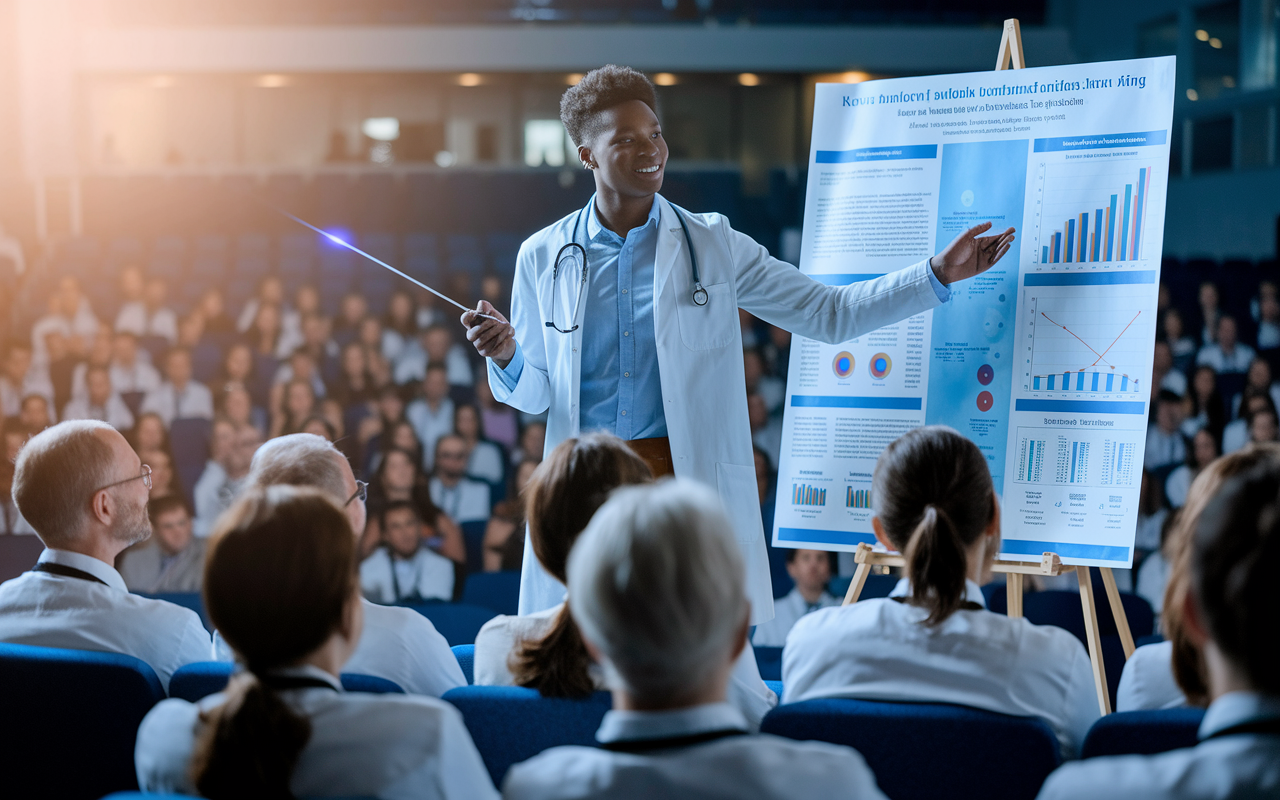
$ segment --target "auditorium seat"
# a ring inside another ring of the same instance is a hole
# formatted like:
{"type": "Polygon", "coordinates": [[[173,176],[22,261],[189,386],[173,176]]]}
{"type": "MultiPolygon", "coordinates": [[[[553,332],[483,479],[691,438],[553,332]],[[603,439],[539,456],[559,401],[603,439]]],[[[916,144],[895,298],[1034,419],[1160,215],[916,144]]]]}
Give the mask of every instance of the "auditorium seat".
{"type": "Polygon", "coordinates": [[[781,680],[782,656],[783,647],[778,647],[757,646],[753,649],[762,680],[781,680]]]}
{"type": "Polygon", "coordinates": [[[9,797],[98,798],[110,792],[137,788],[133,756],[137,728],[148,711],[165,696],[160,682],[148,664],[129,655],[0,643],[0,686],[4,687],[0,710],[0,752],[9,766],[4,777],[4,794],[9,797]]]}
{"type": "Polygon", "coordinates": [[[466,645],[456,645],[451,648],[467,681],[468,684],[474,684],[474,658],[475,644],[468,644],[466,645]]]}
{"type": "MultiPolygon", "coordinates": [[[[223,662],[199,662],[182,666],[171,676],[169,696],[194,702],[223,690],[236,668],[234,664],[223,662]]],[[[392,681],[374,676],[343,672],[340,677],[345,691],[382,694],[387,693],[404,693],[403,689],[392,681]]]]}
{"type": "Polygon", "coordinates": [[[936,797],[1014,800],[1035,798],[1045,778],[1061,763],[1056,737],[1045,722],[1037,718],[1017,717],[958,706],[935,704],[887,703],[845,699],[820,699],[778,706],[763,719],[762,732],[799,740],[817,740],[852,746],[864,756],[883,792],[893,800],[932,800],[936,797]]]}
{"type": "Polygon", "coordinates": [[[500,614],[513,615],[518,613],[519,590],[521,573],[517,569],[497,572],[481,572],[468,574],[462,596],[462,601],[494,610],[500,614]]]}
{"type": "Polygon", "coordinates": [[[540,695],[536,690],[520,687],[470,686],[450,690],[443,698],[458,708],[496,786],[501,786],[507,771],[513,764],[526,760],[549,748],[564,745],[596,746],[595,733],[612,702],[610,693],[600,691],[585,699],[548,698],[540,695]]]}
{"type": "Polygon", "coordinates": [[[466,603],[429,602],[405,603],[405,607],[411,608],[429,619],[450,645],[474,644],[476,635],[485,623],[497,615],[492,609],[466,603]]]}
{"type": "MultiPolygon", "coordinates": [[[[466,551],[466,563],[468,574],[475,575],[484,572],[483,557],[483,540],[488,520],[472,520],[463,522],[460,526],[463,534],[466,551]]],[[[493,492],[491,487],[491,497],[493,492]]]]}
{"type": "Polygon", "coordinates": [[[209,441],[212,425],[210,420],[199,418],[174,419],[169,429],[175,477],[188,503],[194,506],[193,497],[194,487],[205,467],[209,456],[209,441]]]}
{"type": "MultiPolygon", "coordinates": [[[[859,596],[859,600],[888,597],[901,579],[895,575],[886,575],[870,574],[867,579],[859,596]]],[[[841,576],[832,578],[827,589],[828,593],[842,600],[847,593],[849,585],[852,581],[852,576],[841,576]]]]}
{"type": "Polygon", "coordinates": [[[1197,733],[1206,711],[1199,708],[1178,708],[1172,709],[1119,712],[1102,717],[1089,730],[1082,748],[1082,758],[1117,755],[1150,755],[1177,749],[1196,746],[1198,740],[1197,733]]]}

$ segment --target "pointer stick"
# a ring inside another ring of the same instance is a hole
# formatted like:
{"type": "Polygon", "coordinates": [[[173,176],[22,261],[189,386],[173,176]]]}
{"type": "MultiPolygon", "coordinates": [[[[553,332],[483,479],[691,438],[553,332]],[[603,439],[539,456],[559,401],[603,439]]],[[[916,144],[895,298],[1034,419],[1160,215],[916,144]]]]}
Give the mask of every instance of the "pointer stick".
{"type": "Polygon", "coordinates": [[[323,236],[334,243],[346,248],[398,275],[462,310],[466,312],[472,312],[475,317],[492,320],[501,322],[497,318],[477,311],[463,305],[401,271],[365,252],[335,235],[327,232],[281,209],[275,208],[278,212],[323,236]]]}

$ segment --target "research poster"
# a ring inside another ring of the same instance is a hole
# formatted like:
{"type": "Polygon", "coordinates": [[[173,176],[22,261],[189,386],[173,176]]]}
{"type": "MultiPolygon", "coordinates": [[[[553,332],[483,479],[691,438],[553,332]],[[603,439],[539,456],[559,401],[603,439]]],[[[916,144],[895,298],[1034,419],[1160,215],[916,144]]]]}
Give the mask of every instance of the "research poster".
{"type": "Polygon", "coordinates": [[[949,300],[931,311],[836,345],[795,337],[791,350],[773,537],[777,546],[846,550],[874,541],[872,475],[878,455],[897,436],[925,423],[949,425],[975,442],[987,459],[1002,506],[1002,559],[1036,561],[1049,550],[1070,564],[1128,567],[1132,561],[1149,402],[1174,90],[1174,57],[816,86],[800,269],[828,285],[847,285],[902,269],[937,253],[959,233],[982,221],[1017,229],[1017,242],[991,271],[951,286],[949,300]]]}

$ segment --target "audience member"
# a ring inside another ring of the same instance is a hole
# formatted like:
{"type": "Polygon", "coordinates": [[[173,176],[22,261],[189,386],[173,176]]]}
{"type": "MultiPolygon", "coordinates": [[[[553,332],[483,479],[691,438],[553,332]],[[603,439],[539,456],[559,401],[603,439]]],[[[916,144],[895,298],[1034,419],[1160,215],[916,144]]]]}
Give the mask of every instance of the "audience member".
{"type": "MultiPolygon", "coordinates": [[[[584,696],[607,685],[587,653],[564,598],[567,559],[582,530],[615,488],[652,481],[649,467],[618,438],[603,432],[563,441],[534,472],[525,493],[529,546],[543,569],[555,580],[561,595],[541,604],[535,612],[519,616],[499,616],[488,622],[476,637],[474,682],[478,685],[520,685],[538,689],[545,696],[584,696]]],[[[747,644],[731,670],[730,701],[755,729],[778,700],[761,680],[752,649],[747,644]]]]}
{"type": "Polygon", "coordinates": [[[62,420],[92,419],[106,422],[122,432],[134,428],[134,416],[119,394],[112,388],[109,370],[103,366],[93,366],[85,374],[86,394],[82,397],[71,399],[63,409],[62,420]]]}
{"type": "Polygon", "coordinates": [[[410,340],[416,337],[417,325],[413,299],[406,290],[398,289],[391,296],[388,302],[388,308],[382,328],[381,352],[388,361],[395,362],[402,350],[410,340]]]}
{"type": "Polygon", "coordinates": [[[460,524],[488,519],[491,509],[490,488],[488,484],[468,478],[466,472],[468,454],[466,444],[462,437],[451,433],[441,436],[436,443],[436,468],[429,482],[431,498],[449,517],[460,524]]]}
{"type": "Polygon", "coordinates": [[[533,460],[540,463],[544,457],[546,429],[545,422],[535,421],[527,424],[524,428],[519,438],[519,447],[511,453],[511,463],[516,464],[524,460],[533,460]]]}
{"type": "Polygon", "coordinates": [[[81,361],[81,354],[72,353],[68,348],[68,339],[59,331],[49,331],[45,337],[46,345],[43,366],[53,388],[53,401],[52,409],[56,410],[65,407],[71,396],[75,368],[81,361]]]}
{"type": "Polygon", "coordinates": [[[1243,798],[1280,796],[1280,646],[1274,636],[1263,635],[1280,615],[1280,594],[1274,576],[1280,568],[1280,469],[1274,462],[1227,481],[1209,502],[1190,536],[1190,569],[1181,612],[1187,636],[1203,654],[1209,707],[1199,728],[1199,745],[1154,756],[1122,756],[1093,759],[1065,766],[1049,776],[1039,796],[1044,800],[1085,797],[1148,798],[1243,798]]]}
{"type": "Polygon", "coordinates": [[[237,321],[237,329],[242,333],[249,333],[257,321],[259,310],[264,306],[270,305],[279,310],[285,305],[284,287],[280,278],[274,275],[267,275],[260,280],[254,296],[248,300],[242,309],[237,321]]]}
{"type": "Polygon", "coordinates": [[[765,400],[759,395],[748,395],[747,401],[749,422],[751,429],[753,446],[766,454],[771,467],[779,463],[782,441],[782,420],[778,417],[771,417],[768,412],[765,400]]]}
{"type": "Polygon", "coordinates": [[[1271,364],[1264,358],[1256,356],[1250,364],[1246,377],[1246,382],[1242,392],[1232,400],[1232,411],[1237,414],[1245,399],[1250,396],[1257,395],[1264,395],[1270,398],[1274,404],[1280,405],[1280,383],[1273,382],[1271,364]]]}
{"type": "Polygon", "coordinates": [[[879,543],[906,556],[906,577],[890,598],[870,599],[805,615],[793,628],[783,653],[784,703],[830,696],[906,702],[952,703],[1011,715],[1040,717],[1053,729],[1067,758],[1078,754],[1087,730],[1099,717],[1089,657],[1079,640],[1065,630],[987,611],[979,585],[990,577],[990,566],[999,548],[1000,512],[985,457],[976,445],[950,428],[930,426],[915,429],[892,442],[877,460],[872,491],[877,509],[871,523],[879,543]]]}
{"type": "Polygon", "coordinates": [[[370,512],[362,543],[362,554],[366,555],[385,538],[380,528],[383,513],[392,503],[409,502],[413,504],[420,518],[432,531],[428,544],[445,557],[459,564],[464,564],[466,560],[465,544],[460,530],[454,520],[443,513],[432,500],[429,483],[421,468],[421,461],[415,451],[393,446],[383,457],[369,487],[368,507],[370,512]]]}
{"type": "MultiPolygon", "coordinates": [[[[1273,291],[1260,298],[1257,339],[1258,350],[1269,350],[1280,348],[1280,299],[1273,291]]],[[[1273,290],[1276,284],[1272,283],[1273,290]]]]}
{"type": "Polygon", "coordinates": [[[225,298],[221,289],[215,286],[205,290],[201,295],[197,308],[203,318],[205,332],[209,334],[224,337],[237,333],[235,323],[226,312],[225,298]]]}
{"type": "Polygon", "coordinates": [[[448,385],[472,387],[474,380],[466,348],[455,341],[451,328],[438,324],[424,329],[416,339],[408,341],[401,350],[393,365],[393,379],[398,385],[424,379],[428,366],[441,365],[445,370],[448,385]]]}
{"type": "Polygon", "coordinates": [[[167,429],[159,415],[154,413],[143,413],[138,416],[132,438],[132,444],[136,452],[146,452],[157,450],[170,451],[170,446],[167,429]]]}
{"type": "Polygon", "coordinates": [[[210,457],[193,489],[195,512],[195,535],[202,538],[210,535],[217,517],[229,507],[244,485],[254,453],[262,441],[260,433],[251,425],[236,422],[225,416],[214,420],[210,441],[210,457]]]}
{"type": "Polygon", "coordinates": [[[119,571],[130,591],[148,593],[199,592],[201,588],[205,556],[205,542],[193,536],[192,519],[184,501],[179,496],[171,495],[151,501],[147,507],[153,533],[151,542],[130,547],[121,555],[119,571]]]}
{"type": "Polygon", "coordinates": [[[782,647],[786,642],[787,636],[800,618],[813,611],[840,605],[842,601],[826,591],[832,572],[832,555],[824,551],[800,549],[789,549],[786,553],[786,571],[796,585],[788,594],[774,603],[775,615],[773,619],[756,627],[751,642],[758,647],[782,647]]]}
{"type": "Polygon", "coordinates": [[[1142,555],[1158,550],[1161,546],[1162,530],[1170,509],[1165,508],[1164,496],[1159,483],[1152,476],[1149,470],[1143,469],[1141,477],[1138,517],[1135,535],[1135,549],[1141,551],[1142,555]]]}
{"type": "Polygon", "coordinates": [[[271,437],[301,432],[303,422],[316,413],[316,396],[310,383],[302,379],[294,379],[283,385],[278,393],[279,400],[272,416],[271,429],[270,433],[271,437]]]}
{"type": "Polygon", "coordinates": [[[164,687],[180,665],[209,659],[210,639],[194,611],[131,594],[122,576],[112,566],[120,552],[152,534],[146,511],[152,471],[136,455],[120,433],[105,423],[94,421],[65,422],[33,436],[19,452],[13,483],[13,500],[46,547],[33,570],[0,585],[0,641],[41,646],[125,653],[149,663],[164,687]]]}
{"type": "Polygon", "coordinates": [[[250,330],[245,334],[252,346],[256,359],[267,363],[271,363],[288,355],[291,342],[283,333],[280,306],[268,303],[257,306],[250,330]]]}
{"type": "Polygon", "coordinates": [[[1200,284],[1198,295],[1198,302],[1200,310],[1200,316],[1203,326],[1201,337],[1201,344],[1206,346],[1215,343],[1220,332],[1219,323],[1222,316],[1220,309],[1220,298],[1218,288],[1213,282],[1205,281],[1200,284]]]}
{"type": "Polygon", "coordinates": [[[139,351],[136,337],[132,333],[120,332],[113,337],[110,376],[113,387],[122,394],[139,393],[147,393],[159,388],[162,382],[160,374],[150,362],[148,353],[143,359],[144,351],[139,351]]]}
{"type": "Polygon", "coordinates": [[[1208,429],[1215,439],[1222,440],[1224,429],[1226,425],[1226,406],[1217,387],[1217,373],[1212,367],[1202,366],[1195,368],[1191,382],[1191,390],[1188,396],[1189,408],[1181,427],[1183,435],[1189,438],[1202,428],[1208,429]]]}
{"type": "Polygon", "coordinates": [[[1163,339],[1168,342],[1174,359],[1174,368],[1186,375],[1194,363],[1199,346],[1194,338],[1185,333],[1183,315],[1175,308],[1169,308],[1164,313],[1162,321],[1163,339]]]}
{"type": "Polygon", "coordinates": [[[153,500],[171,495],[178,494],[179,490],[175,480],[171,454],[166,450],[139,450],[138,457],[151,467],[151,490],[150,495],[153,500]]]}
{"type": "Polygon", "coordinates": [[[1254,444],[1269,443],[1280,440],[1280,417],[1278,417],[1276,408],[1269,404],[1252,412],[1248,418],[1249,442],[1254,444]]]}
{"type": "Polygon", "coordinates": [[[1151,470],[1156,470],[1183,462],[1186,458],[1186,445],[1180,428],[1182,421],[1182,399],[1168,391],[1162,390],[1157,397],[1155,412],[1155,423],[1148,428],[1144,461],[1144,467],[1151,470]]]}
{"type": "Polygon", "coordinates": [[[405,417],[413,426],[416,434],[424,449],[424,469],[432,471],[437,439],[452,432],[454,419],[454,403],[449,397],[449,386],[444,365],[436,363],[428,366],[422,382],[423,397],[410,403],[404,413],[405,417]]]}
{"type": "Polygon", "coordinates": [[[110,331],[105,326],[100,328],[91,343],[86,359],[76,363],[71,373],[71,399],[82,399],[87,392],[86,379],[88,370],[96,365],[109,370],[112,358],[113,342],[113,337],[110,331]]]}
{"type": "Polygon", "coordinates": [[[343,347],[341,355],[341,372],[330,393],[346,408],[372,402],[376,399],[376,389],[369,374],[365,348],[358,342],[352,342],[343,347]]]}
{"type": "Polygon", "coordinates": [[[474,384],[474,392],[477,406],[481,414],[483,437],[500,445],[510,451],[516,447],[519,437],[518,416],[515,410],[509,406],[497,402],[488,383],[487,374],[482,372],[474,384]]]}
{"type": "Polygon", "coordinates": [[[731,676],[747,644],[748,606],[744,586],[744,565],[728,521],[714,495],[704,488],[676,481],[621,490],[600,511],[577,543],[568,561],[569,607],[586,649],[599,661],[614,693],[614,710],[607,712],[596,735],[603,748],[556,747],[510,769],[503,788],[507,800],[570,798],[738,797],[793,798],[798,793],[855,798],[883,798],[869,769],[857,751],[836,745],[748,734],[749,720],[726,701],[731,676]]]}
{"type": "Polygon", "coordinates": [[[0,460],[0,510],[3,514],[3,518],[0,522],[3,526],[2,532],[6,534],[35,535],[36,531],[22,516],[13,499],[12,491],[16,459],[21,449],[29,439],[39,431],[28,428],[15,417],[4,421],[3,430],[3,441],[4,449],[3,460],[0,460]]]}
{"type": "Polygon", "coordinates": [[[36,430],[42,430],[52,425],[55,421],[49,402],[43,395],[35,394],[23,398],[18,415],[18,420],[25,425],[36,430]]]}
{"type": "Polygon", "coordinates": [[[220,522],[212,540],[205,573],[204,597],[209,616],[244,668],[223,691],[194,704],[174,698],[160,702],[141,722],[135,752],[140,787],[147,792],[180,792],[212,798],[348,796],[470,798],[497,798],[488,774],[457,709],[434,698],[389,694],[345,693],[338,678],[343,669],[354,671],[353,656],[367,634],[366,605],[360,598],[354,538],[347,515],[320,490],[278,486],[251,490],[220,522]]]}
{"type": "Polygon", "coordinates": [[[201,418],[210,420],[213,416],[212,394],[208,388],[192,378],[192,365],[190,352],[182,348],[172,348],[165,357],[165,381],[157,388],[147,393],[141,407],[141,412],[152,412],[159,415],[167,428],[176,419],[201,418]]]}
{"type": "MultiPolygon", "coordinates": [[[[407,692],[438,697],[450,689],[467,684],[465,678],[446,641],[426,618],[411,609],[379,605],[365,602],[363,607],[364,627],[354,654],[346,666],[349,672],[378,676],[394,682],[407,692]]],[[[350,535],[355,539],[364,528],[366,519],[365,487],[357,482],[348,463],[331,443],[311,434],[294,434],[270,440],[260,447],[254,455],[249,478],[250,488],[280,485],[306,486],[319,489],[342,508],[348,519],[350,535]]],[[[230,658],[230,654],[219,648],[218,657],[230,658]]]]}
{"type": "Polygon", "coordinates": [[[32,395],[43,395],[49,403],[53,402],[54,396],[53,387],[46,370],[33,365],[31,346],[24,342],[11,340],[7,345],[3,372],[0,376],[0,409],[5,417],[14,417],[19,415],[23,398],[32,395]]]}
{"type": "Polygon", "coordinates": [[[92,309],[89,300],[82,293],[78,278],[67,276],[60,279],[57,287],[49,302],[49,313],[35,322],[32,327],[31,337],[34,362],[41,365],[47,364],[46,337],[53,332],[60,335],[66,343],[69,352],[75,355],[84,353],[88,342],[95,336],[99,328],[99,322],[92,309]]]}
{"type": "Polygon", "coordinates": [[[1154,347],[1153,364],[1153,374],[1151,382],[1153,400],[1160,389],[1168,390],[1179,396],[1186,396],[1188,388],[1186,375],[1174,367],[1173,354],[1168,342],[1163,340],[1157,340],[1154,347]]]}
{"type": "Polygon", "coordinates": [[[1201,429],[1193,436],[1187,462],[1178,467],[1170,474],[1165,483],[1165,495],[1171,507],[1177,509],[1184,505],[1192,481],[1205,467],[1219,456],[1217,443],[1208,429],[1201,429]]]}
{"type": "Polygon", "coordinates": [[[380,514],[381,545],[360,564],[360,581],[364,596],[372,602],[385,604],[437,600],[450,600],[454,597],[456,563],[438,554],[427,546],[426,539],[435,538],[435,532],[429,528],[420,515],[414,503],[402,500],[390,502],[380,514]]]}
{"type": "Polygon", "coordinates": [[[781,412],[786,390],[785,380],[767,373],[763,358],[757,349],[745,349],[743,353],[747,394],[760,396],[765,402],[767,414],[772,415],[781,412]]]}
{"type": "Polygon", "coordinates": [[[524,492],[538,464],[531,460],[524,460],[516,468],[507,497],[495,506],[486,527],[483,543],[484,551],[483,558],[484,570],[488,572],[522,569],[524,539],[523,530],[526,522],[524,492]]]}
{"type": "Polygon", "coordinates": [[[172,344],[178,341],[178,322],[176,313],[166,305],[168,286],[162,278],[152,278],[146,281],[140,293],[134,291],[134,284],[142,280],[140,273],[130,274],[136,267],[125,270],[121,277],[122,289],[126,297],[135,296],[122,306],[115,320],[114,331],[129,333],[138,337],[155,336],[164,338],[172,344]]]}
{"type": "Polygon", "coordinates": [[[504,457],[502,449],[492,442],[484,440],[481,436],[481,422],[479,412],[475,406],[467,404],[458,404],[455,409],[453,432],[463,440],[468,450],[466,472],[468,476],[493,484],[502,483],[505,472],[504,457]]]}
{"type": "Polygon", "coordinates": [[[1196,361],[1198,365],[1212,366],[1219,374],[1240,374],[1246,372],[1255,356],[1254,349],[1238,341],[1238,332],[1236,320],[1231,315],[1221,315],[1217,321],[1215,341],[1207,344],[1199,351],[1196,361]]]}

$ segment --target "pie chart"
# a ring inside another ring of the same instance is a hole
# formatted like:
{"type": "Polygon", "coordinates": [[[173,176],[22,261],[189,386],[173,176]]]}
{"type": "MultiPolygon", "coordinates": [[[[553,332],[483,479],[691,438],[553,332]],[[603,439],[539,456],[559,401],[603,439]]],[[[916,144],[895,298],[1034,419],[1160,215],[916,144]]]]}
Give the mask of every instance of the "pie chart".
{"type": "Polygon", "coordinates": [[[977,379],[979,383],[985,386],[990,384],[994,377],[994,370],[990,365],[984,364],[977,370],[977,379]]]}
{"type": "Polygon", "coordinates": [[[988,391],[981,391],[977,397],[976,403],[979,410],[984,413],[988,411],[993,407],[994,401],[993,395],[988,391]]]}
{"type": "Polygon", "coordinates": [[[883,379],[891,372],[892,362],[888,354],[881,352],[872,357],[869,366],[869,371],[872,377],[876,379],[883,379]]]}
{"type": "Polygon", "coordinates": [[[832,367],[835,375],[840,378],[846,378],[853,372],[855,365],[855,360],[852,354],[846,351],[840,351],[833,360],[832,367]]]}

